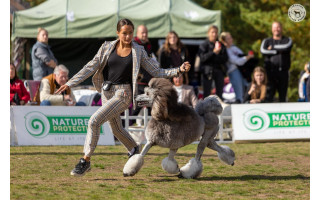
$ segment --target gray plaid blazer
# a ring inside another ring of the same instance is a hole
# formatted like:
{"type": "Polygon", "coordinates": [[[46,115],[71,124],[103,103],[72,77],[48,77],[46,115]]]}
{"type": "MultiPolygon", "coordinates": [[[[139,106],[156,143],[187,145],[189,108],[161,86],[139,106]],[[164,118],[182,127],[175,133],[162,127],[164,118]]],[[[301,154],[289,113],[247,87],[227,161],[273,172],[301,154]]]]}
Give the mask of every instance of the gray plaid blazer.
{"type": "MultiPolygon", "coordinates": [[[[93,74],[92,81],[94,86],[99,93],[101,93],[101,90],[104,79],[103,76],[103,70],[112,51],[116,46],[118,39],[110,42],[104,42],[97,53],[91,61],[90,61],[76,74],[66,83],[70,88],[75,86],[79,84],[85,80],[93,74]]],[[[177,75],[179,71],[179,68],[163,69],[161,68],[159,63],[153,59],[149,57],[144,49],[144,47],[132,41],[133,72],[132,76],[133,94],[133,104],[134,110],[136,107],[134,100],[138,93],[137,86],[137,81],[139,70],[141,66],[154,77],[171,77],[177,75]]]]}

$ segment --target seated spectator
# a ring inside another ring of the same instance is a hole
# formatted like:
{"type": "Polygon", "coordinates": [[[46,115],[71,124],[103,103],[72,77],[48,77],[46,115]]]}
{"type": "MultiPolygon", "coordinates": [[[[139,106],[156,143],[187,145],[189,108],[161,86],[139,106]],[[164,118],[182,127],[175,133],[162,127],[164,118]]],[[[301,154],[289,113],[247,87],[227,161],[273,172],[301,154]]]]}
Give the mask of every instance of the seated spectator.
{"type": "Polygon", "coordinates": [[[252,81],[247,90],[245,93],[244,100],[247,103],[261,103],[265,102],[267,87],[267,77],[265,69],[259,66],[255,68],[253,72],[253,76],[252,81]]]}
{"type": "Polygon", "coordinates": [[[193,87],[188,85],[184,84],[184,77],[183,75],[179,75],[181,76],[173,77],[172,81],[174,85],[173,87],[176,89],[178,96],[178,102],[185,104],[194,108],[195,108],[196,104],[197,104],[198,100],[194,92],[193,87]]]}
{"type": "Polygon", "coordinates": [[[68,76],[69,70],[63,65],[60,65],[56,66],[53,73],[47,76],[42,79],[37,93],[34,101],[43,106],[48,106],[52,105],[59,106],[85,106],[85,103],[81,102],[76,103],[76,101],[71,89],[66,90],[63,94],[55,94],[55,91],[58,89],[68,81],[68,76]]]}
{"type": "Polygon", "coordinates": [[[301,75],[299,81],[298,89],[299,95],[299,102],[309,102],[310,100],[310,95],[308,98],[307,91],[307,85],[309,80],[310,74],[310,64],[308,63],[306,63],[304,67],[304,71],[301,75]]]}
{"type": "Polygon", "coordinates": [[[13,63],[10,63],[10,105],[25,105],[30,99],[30,95],[28,91],[26,89],[24,85],[22,80],[19,79],[17,73],[16,68],[13,63]]]}

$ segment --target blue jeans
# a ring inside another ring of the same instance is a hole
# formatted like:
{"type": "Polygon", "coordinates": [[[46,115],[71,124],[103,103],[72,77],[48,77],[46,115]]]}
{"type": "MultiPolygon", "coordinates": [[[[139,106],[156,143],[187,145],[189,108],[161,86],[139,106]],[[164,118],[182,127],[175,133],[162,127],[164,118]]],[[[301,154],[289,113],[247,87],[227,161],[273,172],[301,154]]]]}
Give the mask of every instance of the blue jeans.
{"type": "Polygon", "coordinates": [[[235,92],[236,98],[236,100],[239,100],[242,104],[243,102],[245,86],[247,86],[248,83],[247,82],[242,76],[241,72],[237,69],[228,74],[230,81],[235,92]]]}
{"type": "MultiPolygon", "coordinates": [[[[40,104],[40,106],[51,106],[51,102],[48,100],[43,100],[40,104]]],[[[77,106],[86,106],[86,104],[85,103],[80,101],[81,102],[78,102],[74,105],[77,106]]]]}

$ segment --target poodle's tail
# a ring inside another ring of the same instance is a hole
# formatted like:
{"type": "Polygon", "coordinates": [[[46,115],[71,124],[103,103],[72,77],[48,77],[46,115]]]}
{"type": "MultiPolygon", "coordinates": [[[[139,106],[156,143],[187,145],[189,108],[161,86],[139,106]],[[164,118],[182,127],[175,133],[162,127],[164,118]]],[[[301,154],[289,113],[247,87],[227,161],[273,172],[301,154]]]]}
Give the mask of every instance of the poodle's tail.
{"type": "Polygon", "coordinates": [[[198,103],[195,108],[196,112],[201,116],[203,116],[207,113],[213,112],[214,114],[219,115],[222,113],[223,109],[221,104],[218,99],[218,97],[214,95],[210,95],[203,100],[198,102],[198,103]]]}

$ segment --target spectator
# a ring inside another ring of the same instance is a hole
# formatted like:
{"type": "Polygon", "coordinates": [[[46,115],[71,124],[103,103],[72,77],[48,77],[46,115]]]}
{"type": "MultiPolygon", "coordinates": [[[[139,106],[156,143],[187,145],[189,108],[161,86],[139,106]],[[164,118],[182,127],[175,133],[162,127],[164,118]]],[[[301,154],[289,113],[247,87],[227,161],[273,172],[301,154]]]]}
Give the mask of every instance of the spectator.
{"type": "MultiPolygon", "coordinates": [[[[172,68],[180,66],[182,63],[188,60],[188,53],[187,49],[180,40],[179,36],[178,35],[175,31],[170,31],[167,35],[163,46],[160,48],[158,53],[159,55],[158,61],[159,61],[161,67],[166,69],[168,68],[172,68]]],[[[189,83],[188,77],[186,73],[185,72],[184,76],[186,84],[188,85],[189,83]]]]}
{"type": "Polygon", "coordinates": [[[291,63],[290,60],[290,53],[292,46],[292,41],[290,37],[286,37],[282,35],[282,26],[280,22],[272,22],[272,37],[264,39],[262,42],[260,50],[264,57],[264,65],[268,78],[269,78],[268,83],[267,102],[273,102],[276,89],[279,94],[279,102],[286,102],[287,93],[289,77],[289,71],[291,63]]]}
{"type": "MultiPolygon", "coordinates": [[[[142,45],[150,58],[152,58],[156,60],[156,58],[152,51],[152,46],[148,38],[148,29],[143,25],[139,25],[137,29],[137,35],[138,36],[134,37],[134,41],[140,45],[142,45]]],[[[140,68],[140,69],[137,82],[138,86],[138,95],[143,94],[144,92],[144,88],[148,86],[148,84],[152,77],[144,68],[140,68]]],[[[138,107],[132,111],[132,115],[138,115],[142,108],[140,107],[138,107]]],[[[149,108],[148,111],[148,112],[150,116],[151,112],[149,108]]],[[[142,119],[141,121],[140,119],[139,124],[141,124],[142,119]]]]}
{"type": "Polygon", "coordinates": [[[24,85],[22,80],[19,79],[17,73],[16,68],[13,63],[10,63],[10,105],[25,105],[30,99],[30,95],[28,91],[26,89],[24,85]]]}
{"type": "Polygon", "coordinates": [[[243,65],[250,59],[254,57],[254,55],[253,54],[249,54],[244,56],[242,50],[233,44],[233,39],[230,33],[228,32],[222,32],[220,36],[220,40],[227,48],[228,60],[226,64],[227,66],[227,75],[228,75],[233,88],[236,96],[236,103],[243,103],[243,99],[245,90],[247,85],[247,82],[243,77],[240,71],[237,66],[239,66],[243,65]]]}
{"type": "Polygon", "coordinates": [[[212,81],[215,80],[216,93],[220,99],[223,99],[222,95],[223,91],[224,84],[225,66],[224,66],[228,59],[226,48],[223,44],[218,41],[218,29],[215,25],[208,28],[208,37],[199,47],[199,51],[198,53],[200,57],[200,63],[203,75],[203,87],[204,95],[203,93],[204,98],[211,94],[212,85],[212,81]]]}
{"type": "Polygon", "coordinates": [[[178,102],[185,104],[194,108],[195,108],[196,104],[197,104],[198,100],[194,92],[193,87],[185,84],[184,80],[184,76],[180,75],[179,76],[173,77],[172,81],[174,85],[172,86],[176,89],[178,96],[178,102]]]}
{"type": "Polygon", "coordinates": [[[253,76],[252,81],[248,88],[249,89],[245,92],[244,101],[247,103],[261,103],[265,102],[266,95],[267,89],[267,75],[265,69],[259,66],[255,68],[253,72],[253,76]]]}
{"type": "Polygon", "coordinates": [[[42,79],[37,93],[34,101],[43,106],[48,106],[52,105],[59,106],[75,106],[73,105],[79,106],[77,105],[85,106],[85,103],[82,102],[76,103],[76,101],[71,89],[66,90],[64,93],[59,95],[55,94],[55,90],[56,91],[63,85],[68,81],[68,76],[69,70],[63,65],[60,65],[56,66],[53,73],[47,76],[42,79]]]}
{"type": "Polygon", "coordinates": [[[54,68],[56,67],[58,63],[51,50],[50,51],[50,46],[48,46],[48,32],[47,30],[43,28],[39,28],[38,30],[37,41],[33,46],[31,55],[32,59],[33,79],[34,80],[39,80],[39,81],[44,77],[48,75],[53,73],[54,68]]]}
{"type": "MultiPolygon", "coordinates": [[[[298,89],[299,95],[299,102],[309,102],[310,100],[310,95],[307,94],[311,92],[308,92],[308,85],[310,74],[310,63],[306,63],[304,67],[304,71],[301,75],[299,81],[298,89]]],[[[310,82],[309,85],[310,87],[310,82]]]]}

